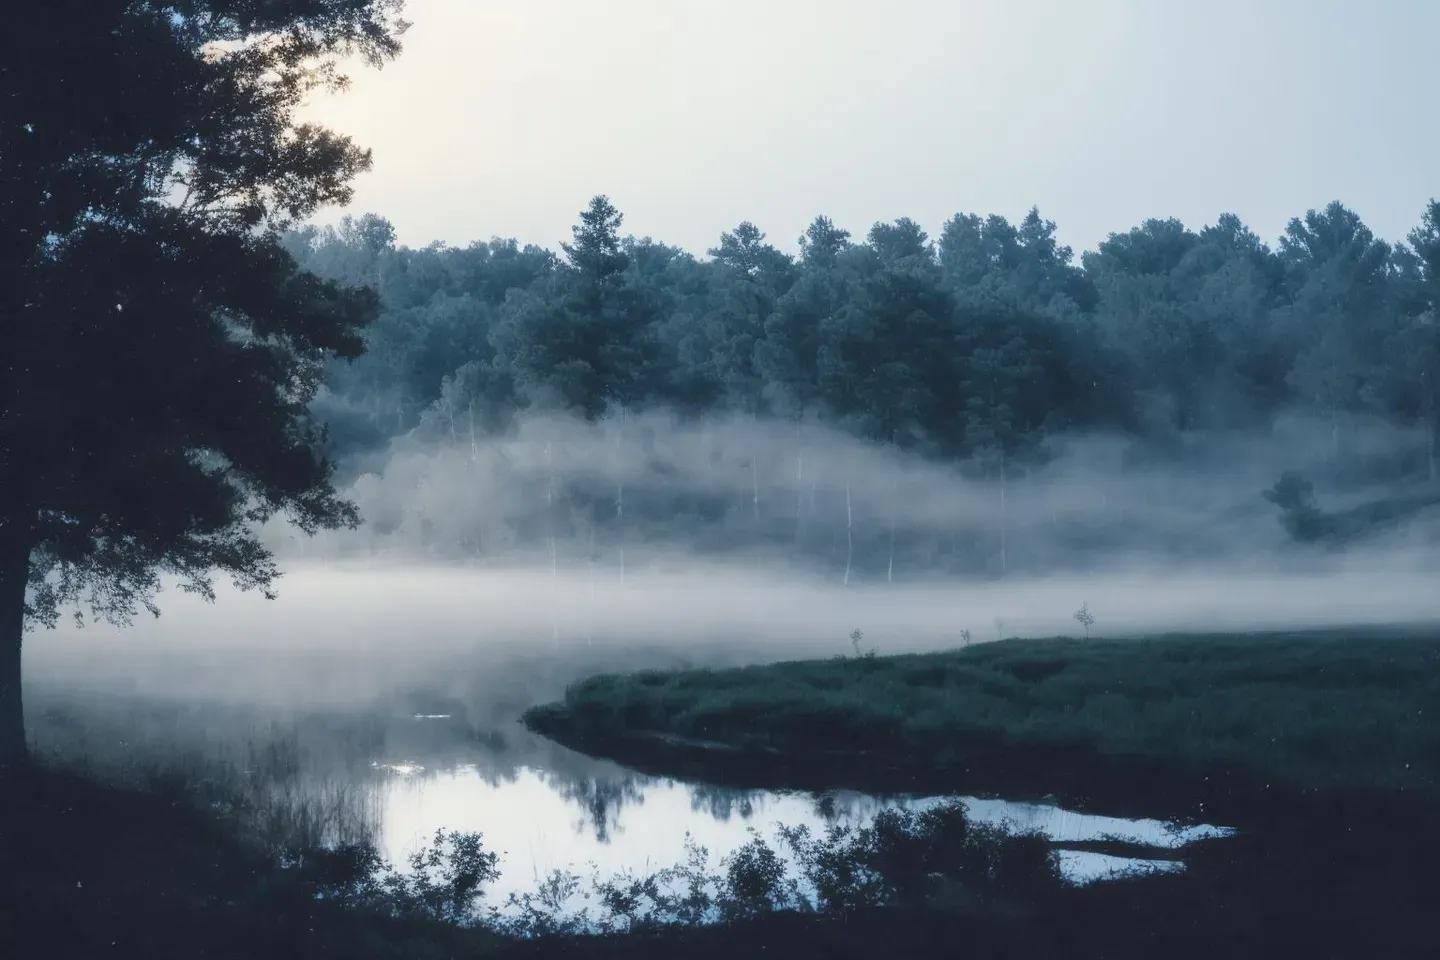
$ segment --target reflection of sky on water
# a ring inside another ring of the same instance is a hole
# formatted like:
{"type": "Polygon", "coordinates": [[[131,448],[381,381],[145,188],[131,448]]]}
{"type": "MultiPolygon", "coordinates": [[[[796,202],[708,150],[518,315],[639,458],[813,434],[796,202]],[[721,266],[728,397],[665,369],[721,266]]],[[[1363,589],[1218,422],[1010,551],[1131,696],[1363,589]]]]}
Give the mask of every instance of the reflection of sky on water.
{"type": "MultiPolygon", "coordinates": [[[[383,788],[382,852],[397,865],[439,828],[483,833],[486,847],[501,854],[501,878],[491,889],[489,903],[503,901],[509,892],[524,893],[555,869],[590,875],[592,863],[603,878],[625,869],[645,873],[681,862],[686,832],[710,852],[712,866],[758,831],[775,846],[774,827],[779,824],[824,829],[826,821],[862,825],[884,806],[927,807],[941,801],[935,798],[883,802],[863,795],[836,793],[822,803],[807,793],[742,792],[635,776],[617,778],[571,777],[521,766],[504,776],[485,775],[475,766],[466,765],[438,771],[395,770],[383,788]]],[[[977,820],[997,824],[1008,821],[1017,830],[1038,830],[1064,844],[1110,837],[1167,849],[1217,832],[1216,828],[1193,828],[1178,835],[1160,821],[1134,821],[1083,814],[1051,806],[966,798],[967,806],[977,820]]],[[[1129,867],[1174,868],[1162,861],[1140,863],[1090,852],[1063,851],[1061,868],[1073,881],[1086,882],[1129,867]]]]}

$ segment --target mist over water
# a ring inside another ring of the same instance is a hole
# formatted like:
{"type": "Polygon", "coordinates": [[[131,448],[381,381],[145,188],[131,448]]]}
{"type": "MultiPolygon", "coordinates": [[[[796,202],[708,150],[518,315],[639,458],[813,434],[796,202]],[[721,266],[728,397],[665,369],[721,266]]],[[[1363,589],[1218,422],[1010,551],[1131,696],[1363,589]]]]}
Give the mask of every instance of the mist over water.
{"type": "MultiPolygon", "coordinates": [[[[1320,423],[1293,416],[1264,434],[1193,437],[1163,458],[1112,436],[1068,437],[1035,463],[1014,465],[1004,477],[870,445],[816,424],[728,417],[685,422],[671,415],[620,413],[591,424],[570,417],[526,416],[506,437],[480,437],[457,415],[429,441],[405,437],[372,463],[349,463],[346,489],[365,517],[359,530],[327,532],[310,541],[279,521],[263,531],[285,570],[275,602],[220,585],[214,606],[173,588],[161,593],[159,620],[143,616],[128,630],[97,624],[31,633],[24,650],[26,676],[35,681],[118,687],[146,695],[312,704],[348,702],[385,695],[398,686],[495,675],[511,661],[545,665],[539,699],[591,671],[689,663],[739,663],[852,652],[852,630],[880,654],[928,650],[1012,636],[1081,635],[1073,615],[1083,602],[1095,618],[1094,635],[1117,637],[1169,631],[1238,631],[1440,621],[1436,509],[1412,511],[1338,548],[1292,543],[1262,491],[1285,469],[1323,470],[1337,434],[1358,474],[1333,469],[1324,508],[1337,511],[1387,492],[1384,464],[1412,453],[1414,436],[1375,419],[1320,423]]],[[[531,703],[495,680],[517,714],[531,703]]]]}
{"type": "MultiPolygon", "coordinates": [[[[711,862],[777,825],[864,824],[887,805],[923,805],[936,799],[853,797],[827,813],[810,794],[739,791],[649,777],[569,751],[523,730],[516,721],[525,708],[560,697],[568,684],[598,672],[763,662],[854,653],[851,632],[880,654],[937,650],[1011,637],[1083,636],[1074,614],[1084,603],[1100,637],[1440,623],[1435,514],[1427,506],[1328,549],[1292,543],[1262,491],[1286,468],[1325,469],[1328,437],[1300,419],[1268,435],[1205,438],[1159,458],[1107,437],[1070,438],[1003,476],[874,447],[814,425],[734,419],[687,423],[651,414],[588,424],[568,418],[527,418],[506,438],[468,438],[456,423],[438,441],[400,440],[374,464],[349,464],[348,491],[366,518],[361,528],[305,539],[280,522],[263,531],[285,570],[275,602],[220,584],[215,605],[168,586],[158,599],[164,615],[126,627],[69,624],[28,637],[24,668],[42,714],[51,703],[111,697],[129,706],[97,725],[111,752],[180,753],[198,741],[242,757],[273,722],[307,731],[306,790],[354,789],[384,855],[400,863],[438,828],[481,831],[503,859],[495,896],[534,891],[551,871],[651,871],[682,861],[686,834],[710,848],[711,862]],[[136,724],[148,704],[195,704],[185,719],[136,724]],[[224,719],[225,710],[252,711],[242,724],[224,719]]],[[[1180,844],[1158,824],[1107,819],[1040,805],[968,799],[973,817],[1052,836],[1066,876],[1082,881],[1129,869],[1179,869],[1179,860],[1137,861],[1062,845],[1115,836],[1155,848],[1180,844]]],[[[1325,509],[1342,511],[1398,492],[1372,478],[1413,439],[1376,422],[1347,424],[1351,461],[1370,464],[1362,477],[1331,473],[1325,509]]],[[[70,736],[47,717],[38,723],[42,738],[70,736]]]]}
{"type": "Polygon", "coordinates": [[[552,695],[588,670],[694,663],[752,662],[853,652],[848,636],[856,628],[882,654],[954,648],[968,629],[973,643],[1008,636],[1080,635],[1073,611],[1088,603],[1098,636],[1130,636],[1167,631],[1246,630],[1440,622],[1440,595],[1424,557],[1411,553],[1346,554],[1317,571],[1281,573],[1259,563],[1169,572],[1159,568],[1014,578],[990,583],[944,581],[840,586],[811,575],[744,564],[692,563],[663,570],[630,569],[623,583],[613,570],[489,569],[388,562],[319,564],[291,561],[276,601],[222,587],[214,606],[173,589],[161,595],[163,614],[124,630],[101,624],[32,633],[24,651],[27,676],[40,682],[123,687],[144,695],[336,705],[382,695],[405,683],[433,683],[498,669],[511,659],[553,664],[552,695]]]}
{"type": "Polygon", "coordinates": [[[1018,574],[1235,565],[1303,569],[1322,561],[1321,550],[1298,549],[1263,493],[1289,470],[1321,481],[1320,509],[1338,514],[1378,502],[1405,506],[1384,521],[1359,524],[1338,547],[1433,552],[1440,543],[1440,501],[1431,485],[1407,480],[1425,446],[1424,433],[1360,415],[1326,421],[1302,414],[1280,417],[1269,430],[1180,434],[1162,444],[1097,433],[1057,433],[1033,457],[1004,461],[939,462],[889,445],[875,445],[811,421],[720,416],[686,420],[661,412],[632,413],[619,408],[596,423],[560,415],[527,414],[505,435],[487,438],[459,413],[436,415],[425,429],[395,440],[385,452],[347,460],[348,493],[368,521],[360,530],[325,532],[308,543],[280,524],[266,531],[274,549],[307,557],[339,558],[383,554],[504,566],[524,564],[628,570],[638,565],[688,568],[697,557],[791,567],[843,581],[920,582],[938,573],[991,578],[1018,574]]]}

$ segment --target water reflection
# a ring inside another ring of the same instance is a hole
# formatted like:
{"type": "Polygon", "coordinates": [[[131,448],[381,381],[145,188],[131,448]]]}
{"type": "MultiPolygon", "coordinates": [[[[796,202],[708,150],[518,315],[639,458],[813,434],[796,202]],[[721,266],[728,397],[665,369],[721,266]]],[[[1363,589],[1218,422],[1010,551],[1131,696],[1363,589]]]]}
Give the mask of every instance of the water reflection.
{"type": "MultiPolygon", "coordinates": [[[[683,861],[687,834],[708,850],[712,866],[758,831],[781,856],[789,847],[775,842],[775,826],[865,825],[887,805],[922,810],[943,797],[887,799],[844,791],[822,793],[750,791],[654,778],[569,750],[524,731],[492,690],[465,698],[441,693],[399,695],[391,702],[347,712],[332,711],[274,714],[267,710],[121,696],[37,691],[32,715],[37,747],[47,757],[81,758],[91,772],[172,770],[189,782],[215,783],[217,803],[243,799],[282,827],[301,827],[301,838],[331,843],[373,838],[387,859],[399,867],[439,829],[482,833],[487,847],[501,855],[502,878],[490,894],[492,904],[531,891],[555,869],[606,879],[621,871],[652,872],[683,861]]],[[[1060,864],[1065,876],[1078,883],[1137,869],[1178,869],[1178,855],[1159,852],[1224,832],[1208,826],[1176,831],[1158,821],[1107,818],[1047,805],[964,799],[974,820],[1045,834],[1062,846],[1111,839],[1156,850],[1154,860],[1136,861],[1110,855],[1132,849],[1061,849],[1060,864]]]]}
{"type": "MultiPolygon", "coordinates": [[[[491,902],[531,890],[554,870],[606,877],[623,870],[652,871],[682,861],[686,834],[709,851],[712,863],[749,840],[753,830],[773,841],[776,825],[805,825],[822,830],[830,824],[863,825],[888,806],[923,809],[943,801],[941,797],[883,799],[834,791],[818,797],[802,792],[741,791],[627,774],[576,776],[522,765],[506,777],[487,776],[477,764],[462,764],[440,771],[403,773],[397,769],[382,789],[381,847],[391,862],[400,862],[432,836],[437,827],[483,833],[487,847],[501,854],[501,877],[491,902]]],[[[1042,832],[1061,844],[1113,839],[1160,849],[1173,849],[1203,837],[1225,834],[1219,827],[1197,827],[1179,831],[1160,821],[1118,819],[1080,813],[1053,806],[968,798],[963,801],[976,821],[1042,832]]],[[[1081,883],[1140,870],[1179,869],[1173,860],[1133,860],[1091,851],[1061,850],[1061,868],[1068,880],[1081,883]]]]}

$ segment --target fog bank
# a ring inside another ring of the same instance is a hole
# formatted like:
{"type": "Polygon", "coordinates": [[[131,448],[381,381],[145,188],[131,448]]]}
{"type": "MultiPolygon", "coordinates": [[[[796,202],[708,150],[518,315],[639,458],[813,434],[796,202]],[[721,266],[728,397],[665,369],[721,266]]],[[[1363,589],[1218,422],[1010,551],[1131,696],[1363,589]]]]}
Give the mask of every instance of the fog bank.
{"type": "Polygon", "coordinates": [[[1094,635],[1118,637],[1169,631],[1225,631],[1440,622],[1440,590],[1428,555],[1391,553],[1338,557],[1324,569],[1295,574],[1267,571],[1262,563],[1179,573],[1139,569],[1082,575],[1010,578],[1000,582],[939,581],[843,588],[814,575],[780,574],[763,567],[694,562],[664,570],[631,571],[624,582],[610,572],[583,573],[540,568],[496,570],[386,563],[292,563],[275,601],[223,588],[215,606],[172,589],[161,594],[162,616],[123,630],[103,625],[40,631],[27,639],[25,665],[28,680],[119,689],[139,695],[317,705],[384,696],[408,684],[440,685],[478,680],[501,691],[518,663],[549,678],[534,695],[554,695],[569,681],[599,669],[756,661],[854,653],[849,633],[863,631],[862,647],[892,653],[945,648],[1007,636],[1083,635],[1072,614],[1085,602],[1095,618],[1094,635]]]}

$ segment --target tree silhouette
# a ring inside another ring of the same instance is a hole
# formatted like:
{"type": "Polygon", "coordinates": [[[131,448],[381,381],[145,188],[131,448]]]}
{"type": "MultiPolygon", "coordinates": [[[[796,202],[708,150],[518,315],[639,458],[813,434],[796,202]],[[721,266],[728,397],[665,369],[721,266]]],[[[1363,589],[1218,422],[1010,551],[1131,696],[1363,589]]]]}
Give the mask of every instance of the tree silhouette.
{"type": "Polygon", "coordinates": [[[379,308],[374,294],[303,273],[280,243],[281,230],[327,203],[348,201],[352,177],[369,165],[370,155],[340,135],[294,120],[294,110],[312,90],[343,85],[339,62],[356,54],[378,64],[399,51],[401,0],[307,0],[258,4],[244,0],[192,0],[162,6],[109,0],[55,0],[10,23],[0,43],[0,314],[4,321],[0,366],[0,763],[23,758],[26,748],[20,679],[22,633],[28,625],[53,625],[65,604],[119,624],[153,605],[161,575],[172,574],[189,590],[213,598],[213,572],[224,571],[241,587],[269,591],[279,571],[255,535],[259,522],[286,513],[306,532],[356,523],[356,510],[335,495],[320,429],[307,411],[330,359],[360,354],[362,329],[379,308]]]}

